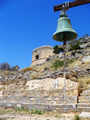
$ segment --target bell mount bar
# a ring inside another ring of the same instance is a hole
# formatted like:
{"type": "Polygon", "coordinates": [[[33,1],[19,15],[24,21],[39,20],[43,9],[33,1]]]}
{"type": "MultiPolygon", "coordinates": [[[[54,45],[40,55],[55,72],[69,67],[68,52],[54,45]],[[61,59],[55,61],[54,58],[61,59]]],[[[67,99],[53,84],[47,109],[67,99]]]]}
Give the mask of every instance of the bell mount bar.
{"type": "Polygon", "coordinates": [[[54,8],[55,13],[56,12],[62,10],[64,8],[62,7],[66,5],[66,3],[70,5],[66,6],[68,10],[68,8],[76,7],[81,5],[88,4],[90,3],[90,0],[75,0],[77,1],[62,3],[64,4],[56,5],[54,8]]]}

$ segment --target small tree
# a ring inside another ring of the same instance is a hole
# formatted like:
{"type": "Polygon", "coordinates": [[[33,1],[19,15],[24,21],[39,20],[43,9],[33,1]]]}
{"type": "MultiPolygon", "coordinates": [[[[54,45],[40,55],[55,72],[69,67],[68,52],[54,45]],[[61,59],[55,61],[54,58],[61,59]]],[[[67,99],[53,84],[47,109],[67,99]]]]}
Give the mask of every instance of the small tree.
{"type": "Polygon", "coordinates": [[[13,71],[17,71],[21,68],[17,65],[15,66],[14,66],[10,69],[13,71]]]}
{"type": "Polygon", "coordinates": [[[75,115],[74,118],[74,120],[80,120],[80,119],[79,115],[75,115]]]}
{"type": "Polygon", "coordinates": [[[59,53],[64,51],[62,47],[59,47],[57,44],[56,47],[55,45],[53,49],[55,50],[53,51],[55,54],[59,54],[59,53]]]}
{"type": "Polygon", "coordinates": [[[70,45],[71,50],[75,50],[75,51],[79,49],[80,49],[80,41],[78,40],[79,41],[75,41],[77,42],[73,44],[72,42],[71,45],[71,47],[70,45]]]}
{"type": "Polygon", "coordinates": [[[10,70],[10,65],[7,63],[1,63],[0,65],[0,69],[3,70],[10,70]]]}
{"type": "Polygon", "coordinates": [[[64,61],[56,60],[55,61],[52,65],[52,69],[53,68],[56,70],[64,65],[64,61]]]}

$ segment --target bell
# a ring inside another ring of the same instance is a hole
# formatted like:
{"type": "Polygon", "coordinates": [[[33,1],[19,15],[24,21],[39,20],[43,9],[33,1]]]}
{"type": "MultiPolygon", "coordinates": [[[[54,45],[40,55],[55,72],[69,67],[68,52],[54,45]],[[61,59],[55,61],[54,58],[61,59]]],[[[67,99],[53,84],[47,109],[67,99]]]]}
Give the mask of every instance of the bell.
{"type": "Polygon", "coordinates": [[[57,41],[67,41],[72,40],[77,38],[77,34],[75,30],[73,29],[72,28],[72,24],[71,26],[70,20],[66,14],[64,13],[66,12],[62,12],[62,14],[61,14],[59,19],[58,20],[57,30],[56,31],[53,35],[53,39],[57,41]]]}

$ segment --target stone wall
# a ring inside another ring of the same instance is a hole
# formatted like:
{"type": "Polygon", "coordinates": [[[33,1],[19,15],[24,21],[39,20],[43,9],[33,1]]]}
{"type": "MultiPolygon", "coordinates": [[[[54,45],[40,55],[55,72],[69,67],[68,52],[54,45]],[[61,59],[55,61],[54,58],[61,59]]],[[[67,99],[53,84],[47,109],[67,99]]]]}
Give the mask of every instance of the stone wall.
{"type": "Polygon", "coordinates": [[[76,89],[78,88],[78,86],[77,82],[74,82],[68,79],[63,78],[59,77],[55,79],[50,78],[40,79],[36,79],[28,81],[27,80],[27,84],[29,88],[29,90],[33,90],[37,89],[40,90],[40,89],[45,90],[49,90],[52,91],[50,90],[63,89],[64,87],[64,83],[66,80],[66,85],[67,87],[66,88],[67,90],[76,89]]]}
{"type": "Polygon", "coordinates": [[[84,112],[90,112],[90,86],[87,86],[89,87],[81,92],[83,93],[80,93],[80,96],[78,98],[77,111],[79,112],[83,111],[84,112]]]}
{"type": "MultiPolygon", "coordinates": [[[[3,95],[1,92],[0,103],[0,107],[11,108],[9,107],[14,107],[14,108],[23,106],[24,107],[30,109],[36,109],[48,111],[52,111],[55,110],[59,112],[72,112],[76,111],[77,98],[78,94],[78,83],[76,82],[74,82],[68,79],[66,79],[66,94],[64,94],[64,85],[65,79],[60,77],[59,77],[55,79],[49,78],[41,79],[29,80],[29,78],[26,82],[26,79],[22,77],[16,77],[18,78],[14,81],[8,83],[10,84],[5,84],[7,81],[4,84],[5,90],[4,88],[3,95]]],[[[3,86],[2,84],[1,89],[3,86]]]]}
{"type": "Polygon", "coordinates": [[[28,81],[26,85],[28,86],[29,95],[31,96],[30,99],[30,101],[34,104],[36,104],[38,100],[38,103],[49,104],[55,105],[56,104],[75,104],[77,103],[78,89],[78,83],[72,81],[68,79],[64,80],[66,79],[62,78],[59,77],[55,79],[49,78],[43,79],[39,80],[41,79],[32,80],[28,81]],[[64,90],[65,85],[64,87],[65,82],[66,80],[66,87],[64,90]]]}
{"type": "Polygon", "coordinates": [[[79,97],[78,94],[78,83],[70,80],[71,79],[67,79],[60,77],[54,78],[50,78],[36,79],[32,80],[28,79],[29,72],[28,74],[24,73],[13,73],[13,78],[11,72],[10,74],[5,76],[5,79],[3,79],[3,74],[0,78],[0,107],[18,107],[23,106],[30,109],[39,109],[48,111],[52,111],[55,110],[61,112],[65,112],[86,111],[90,112],[90,87],[88,87],[88,89],[83,91],[80,95],[79,97]],[[63,88],[65,87],[64,85],[66,82],[66,90],[63,88]]]}

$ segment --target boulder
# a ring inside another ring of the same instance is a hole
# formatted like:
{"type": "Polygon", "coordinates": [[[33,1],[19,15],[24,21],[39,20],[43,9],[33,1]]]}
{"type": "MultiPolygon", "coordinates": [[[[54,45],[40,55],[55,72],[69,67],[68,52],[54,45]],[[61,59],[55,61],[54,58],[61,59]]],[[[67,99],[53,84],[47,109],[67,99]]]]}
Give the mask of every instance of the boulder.
{"type": "Polygon", "coordinates": [[[85,56],[82,58],[82,62],[87,63],[89,63],[90,61],[90,56],[85,56]]]}

